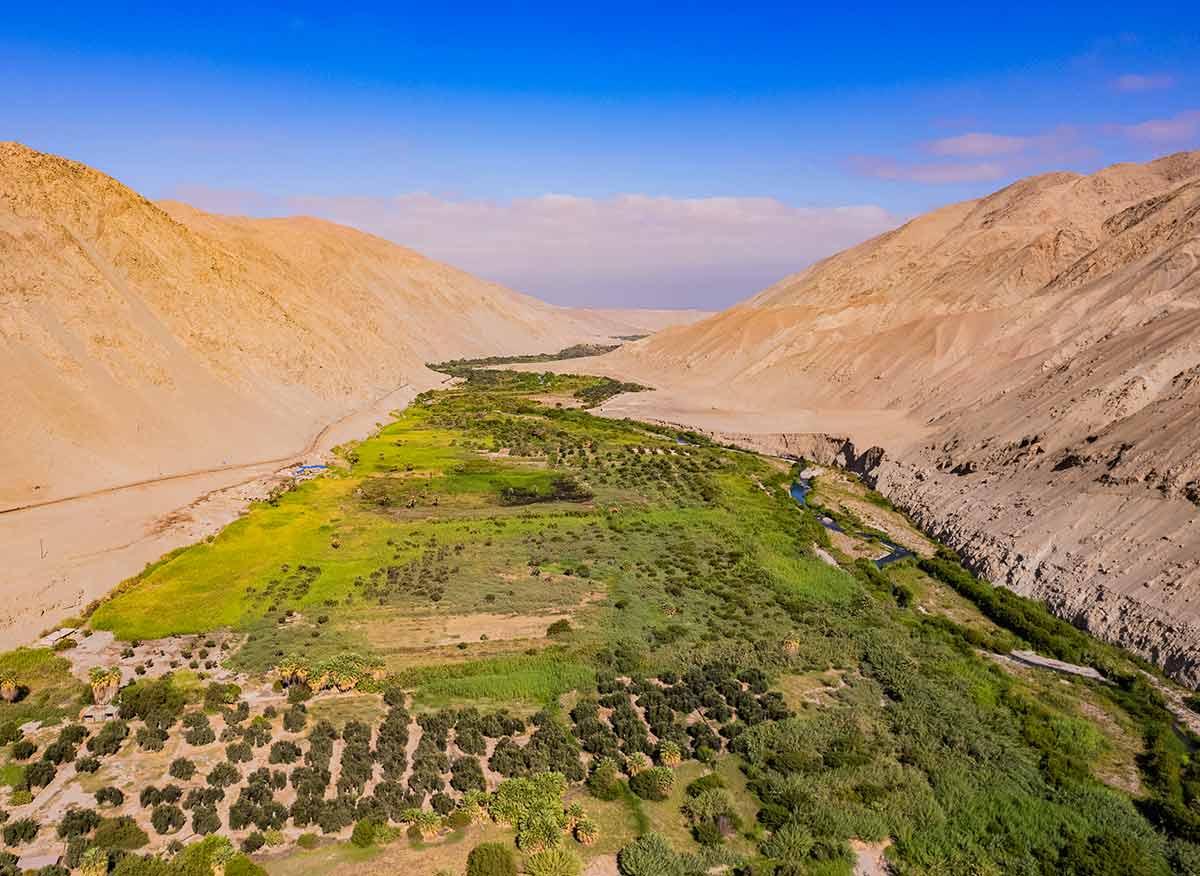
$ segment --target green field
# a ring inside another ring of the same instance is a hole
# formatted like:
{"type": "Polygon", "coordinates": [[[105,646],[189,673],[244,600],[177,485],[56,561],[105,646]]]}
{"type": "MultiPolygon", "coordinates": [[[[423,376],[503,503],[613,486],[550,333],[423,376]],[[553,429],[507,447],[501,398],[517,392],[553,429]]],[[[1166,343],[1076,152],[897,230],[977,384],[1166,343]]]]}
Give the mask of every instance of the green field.
{"type": "MultiPolygon", "coordinates": [[[[701,874],[717,866],[741,875],[850,874],[852,841],[884,846],[896,874],[1200,874],[1200,771],[1191,756],[1197,741],[1175,723],[1138,663],[1050,616],[1042,607],[991,588],[927,542],[889,503],[842,475],[814,491],[853,533],[836,541],[787,494],[796,468],[656,426],[594,417],[578,405],[614,389],[592,378],[460,368],[461,385],[421,396],[378,433],[342,450],[344,465],[252,509],[217,537],[164,558],[95,607],[87,623],[133,644],[178,636],[231,635],[223,663],[265,694],[285,681],[309,699],[303,733],[319,725],[348,736],[336,793],[319,770],[330,754],[319,735],[295,737],[314,773],[293,773],[307,790],[290,810],[242,808],[285,830],[267,868],[279,874],[371,872],[374,867],[460,873],[472,844],[497,837],[530,858],[530,832],[565,818],[567,803],[580,803],[600,833],[592,845],[561,839],[583,861],[619,854],[623,873],[701,874]],[[492,772],[488,787],[561,773],[567,785],[537,803],[550,808],[519,823],[505,814],[503,789],[485,801],[493,820],[465,828],[470,801],[450,780],[452,759],[465,755],[492,772]],[[1114,685],[1018,667],[1002,657],[1012,647],[1028,647],[1102,669],[1114,685]],[[878,532],[925,545],[925,556],[878,570],[860,556],[878,532]],[[345,845],[351,826],[366,819],[392,823],[386,842],[358,850],[345,845]],[[348,741],[372,726],[409,729],[372,749],[348,741]],[[324,832],[334,844],[305,852],[292,847],[300,830],[324,832]],[[617,773],[604,792],[587,773],[607,757],[617,773]],[[420,721],[421,745],[406,755],[401,743],[420,721]],[[639,778],[642,754],[659,766],[639,778]]],[[[57,719],[79,701],[82,689],[52,652],[18,652],[1,657],[29,691],[0,715],[57,719]]],[[[181,711],[199,708],[203,670],[187,670],[154,691],[181,711]]],[[[28,762],[8,758],[3,780],[20,787],[28,762]]],[[[281,715],[274,711],[254,719],[290,740],[281,715]]],[[[240,791],[270,799],[269,772],[240,791]]],[[[159,744],[130,710],[139,746],[159,744]]],[[[252,827],[240,823],[221,830],[244,845],[252,827]]],[[[237,724],[222,731],[221,746],[245,735],[237,724]]],[[[167,745],[189,750],[174,730],[164,730],[167,745]]]]}

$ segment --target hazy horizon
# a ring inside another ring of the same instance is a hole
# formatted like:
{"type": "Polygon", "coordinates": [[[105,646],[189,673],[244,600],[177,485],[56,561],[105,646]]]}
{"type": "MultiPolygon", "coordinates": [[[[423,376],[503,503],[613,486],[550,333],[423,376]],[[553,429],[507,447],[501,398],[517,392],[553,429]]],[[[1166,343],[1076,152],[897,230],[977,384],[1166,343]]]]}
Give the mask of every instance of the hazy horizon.
{"type": "Polygon", "coordinates": [[[1200,146],[1200,48],[1196,35],[1178,27],[1184,6],[1067,5],[1011,11],[981,27],[976,15],[952,5],[858,11],[872,26],[834,11],[765,6],[739,12],[723,7],[614,8],[601,15],[549,6],[512,13],[483,5],[449,14],[364,7],[333,12],[311,2],[223,14],[181,12],[134,4],[117,11],[70,3],[51,15],[34,8],[10,9],[0,27],[0,69],[8,86],[4,137],[87,162],[153,198],[180,198],[208,210],[265,216],[302,212],[361,227],[477,274],[557,303],[599,306],[724,307],[825,256],[939,205],[987,193],[1021,176],[1060,169],[1082,172],[1200,146]]]}

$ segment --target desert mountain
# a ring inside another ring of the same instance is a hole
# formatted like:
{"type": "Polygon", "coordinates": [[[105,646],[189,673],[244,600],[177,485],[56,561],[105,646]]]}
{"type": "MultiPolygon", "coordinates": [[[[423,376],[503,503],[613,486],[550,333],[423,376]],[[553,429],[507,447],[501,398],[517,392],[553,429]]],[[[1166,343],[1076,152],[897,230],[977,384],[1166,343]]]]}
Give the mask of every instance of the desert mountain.
{"type": "Polygon", "coordinates": [[[424,389],[439,380],[422,363],[460,356],[553,351],[570,344],[642,333],[701,315],[683,312],[589,311],[552,306],[478,278],[371,235],[311,218],[261,220],[211,215],[174,202],[152,203],[119,182],[82,164],[9,143],[0,145],[0,393],[7,422],[0,432],[0,508],[178,472],[290,454],[322,426],[406,384],[424,389]]]}
{"type": "Polygon", "coordinates": [[[623,402],[649,414],[739,434],[748,442],[851,462],[994,580],[1045,600],[1064,616],[1157,661],[1191,683],[1200,683],[1200,153],[1180,153],[1144,165],[1120,164],[1086,177],[1062,172],[1026,179],[982,199],[945,207],[791,276],[737,307],[693,325],[671,329],[600,359],[606,372],[656,383],[664,392],[623,402]]]}

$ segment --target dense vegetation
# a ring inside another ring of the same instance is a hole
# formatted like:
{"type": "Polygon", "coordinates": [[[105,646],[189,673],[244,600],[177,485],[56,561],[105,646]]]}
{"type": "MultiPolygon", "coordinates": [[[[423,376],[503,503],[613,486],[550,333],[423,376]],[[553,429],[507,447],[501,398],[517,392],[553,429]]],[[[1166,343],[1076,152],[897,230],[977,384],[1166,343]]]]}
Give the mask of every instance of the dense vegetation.
{"type": "Polygon", "coordinates": [[[594,344],[577,344],[562,349],[555,353],[550,353],[458,359],[427,365],[433,370],[458,376],[468,376],[473,369],[500,365],[530,363],[542,363],[603,355],[618,348],[619,344],[610,345],[594,344]]]}

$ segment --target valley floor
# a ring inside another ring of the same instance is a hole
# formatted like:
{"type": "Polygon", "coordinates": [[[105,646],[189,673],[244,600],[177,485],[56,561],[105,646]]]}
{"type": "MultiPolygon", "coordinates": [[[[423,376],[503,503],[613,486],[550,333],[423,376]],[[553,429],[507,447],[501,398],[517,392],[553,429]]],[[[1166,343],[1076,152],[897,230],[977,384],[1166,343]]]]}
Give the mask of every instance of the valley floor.
{"type": "Polygon", "coordinates": [[[790,494],[802,466],[718,446],[692,432],[587,412],[616,387],[591,377],[466,370],[464,384],[423,394],[368,439],[341,449],[341,465],[253,507],[211,539],[164,556],[51,639],[0,656],[0,774],[6,873],[19,855],[106,856],[116,876],[183,876],[189,855],[230,861],[225,874],[351,874],[393,870],[461,875],[474,848],[489,842],[533,872],[651,875],[882,873],[881,857],[895,874],[1200,874],[1200,771],[1189,756],[1198,739],[1172,717],[1184,696],[1141,663],[1057,620],[1041,607],[978,580],[853,475],[824,466],[802,472],[812,487],[801,506],[790,494]],[[1065,674],[1008,655],[1029,651],[1090,670],[1065,674]],[[915,555],[879,567],[897,544],[915,555]],[[563,870],[537,870],[552,854],[567,859],[563,870]],[[114,715],[96,707],[116,694],[114,715]]]}

